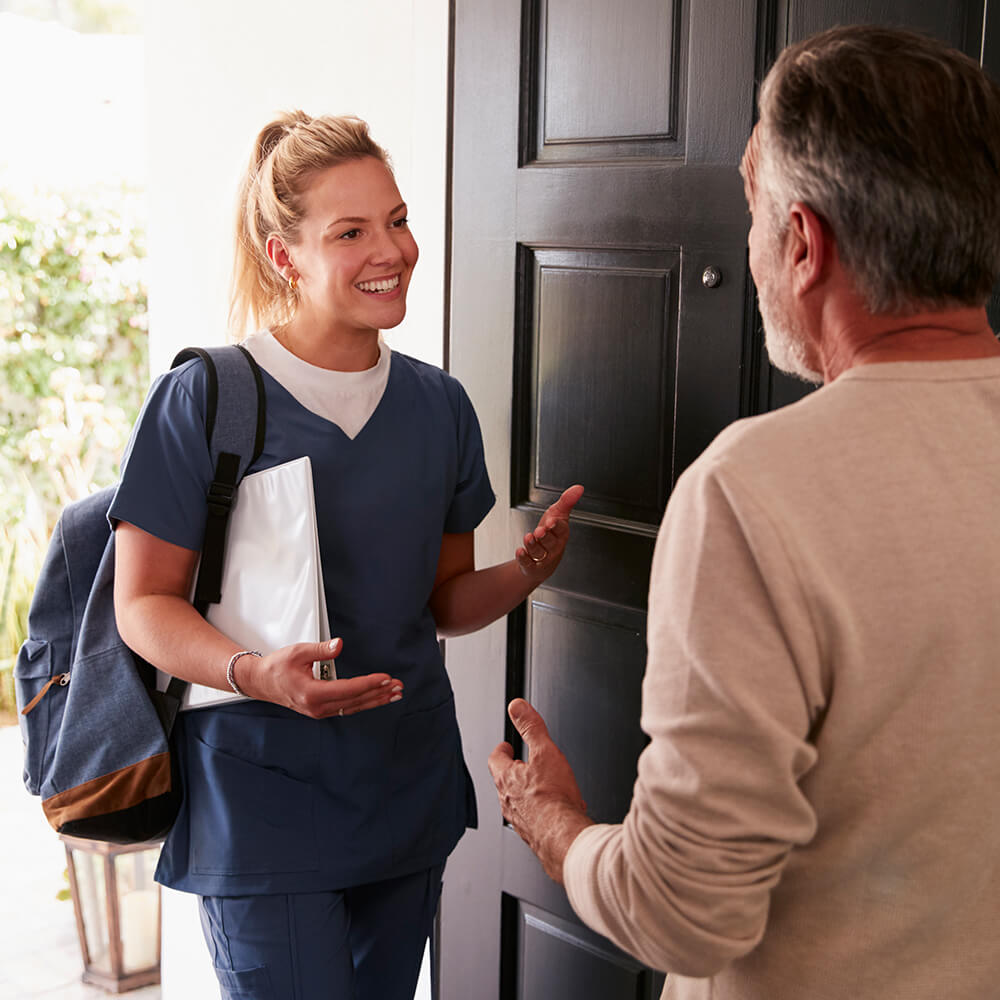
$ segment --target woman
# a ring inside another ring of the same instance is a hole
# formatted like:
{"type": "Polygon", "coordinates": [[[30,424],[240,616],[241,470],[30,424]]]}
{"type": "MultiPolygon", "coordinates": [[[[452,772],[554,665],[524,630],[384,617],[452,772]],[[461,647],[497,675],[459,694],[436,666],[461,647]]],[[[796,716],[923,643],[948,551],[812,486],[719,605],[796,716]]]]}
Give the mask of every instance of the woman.
{"type": "Polygon", "coordinates": [[[134,435],[110,517],[116,526],[116,612],[124,641],[154,665],[185,680],[247,695],[247,699],[182,714],[177,740],[186,800],[161,855],[157,876],[163,884],[201,896],[202,922],[224,997],[411,998],[439,896],[444,863],[466,826],[475,824],[475,803],[461,748],[449,682],[440,657],[438,637],[472,632],[509,612],[558,566],[568,535],[568,516],[583,490],[572,486],[544,515],[508,563],[476,571],[472,532],[493,505],[476,415],[459,383],[438,369],[387,349],[378,332],[400,324],[418,251],[386,156],[359,119],[308,116],[294,111],[262,130],[240,191],[232,315],[239,330],[248,316],[263,330],[244,342],[264,371],[268,421],[264,451],[251,473],[308,454],[312,463],[323,572],[333,644],[295,644],[258,657],[199,617],[187,600],[203,531],[205,490],[213,475],[204,432],[205,378],[198,361],[171,371],[155,382],[134,435]],[[338,680],[315,680],[311,663],[336,655],[338,680]]]}

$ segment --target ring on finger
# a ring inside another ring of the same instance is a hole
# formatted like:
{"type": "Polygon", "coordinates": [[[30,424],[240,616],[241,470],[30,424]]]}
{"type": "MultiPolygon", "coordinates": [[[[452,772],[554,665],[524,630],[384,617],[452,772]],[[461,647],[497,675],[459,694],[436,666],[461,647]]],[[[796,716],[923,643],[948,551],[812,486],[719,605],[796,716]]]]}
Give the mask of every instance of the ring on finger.
{"type": "Polygon", "coordinates": [[[543,554],[540,558],[536,558],[533,556],[528,555],[532,560],[533,563],[538,564],[545,561],[548,556],[548,551],[543,549],[543,554]]]}
{"type": "Polygon", "coordinates": [[[339,710],[339,716],[342,717],[344,716],[344,709],[342,706],[339,710]]]}

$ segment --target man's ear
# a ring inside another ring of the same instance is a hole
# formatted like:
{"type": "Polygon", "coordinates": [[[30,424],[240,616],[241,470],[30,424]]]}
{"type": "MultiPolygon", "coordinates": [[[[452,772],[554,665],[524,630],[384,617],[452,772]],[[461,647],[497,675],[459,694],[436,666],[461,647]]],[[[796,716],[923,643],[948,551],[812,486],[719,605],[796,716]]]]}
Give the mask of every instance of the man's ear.
{"type": "Polygon", "coordinates": [[[286,280],[293,275],[295,270],[287,247],[282,239],[273,234],[267,238],[266,249],[268,257],[278,273],[286,280]]]}
{"type": "Polygon", "coordinates": [[[821,217],[808,206],[801,202],[794,202],[790,207],[786,251],[790,256],[794,293],[801,294],[808,292],[823,278],[831,250],[832,235],[821,217]]]}

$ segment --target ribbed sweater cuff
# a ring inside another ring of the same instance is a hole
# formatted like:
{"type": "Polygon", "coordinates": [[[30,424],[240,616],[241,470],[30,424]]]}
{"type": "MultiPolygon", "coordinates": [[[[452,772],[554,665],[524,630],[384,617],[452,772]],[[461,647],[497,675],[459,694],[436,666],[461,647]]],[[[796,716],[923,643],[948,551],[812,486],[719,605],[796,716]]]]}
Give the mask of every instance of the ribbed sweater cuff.
{"type": "Polygon", "coordinates": [[[564,860],[563,875],[566,890],[571,906],[584,923],[597,932],[607,935],[609,929],[605,927],[601,914],[602,910],[598,874],[601,855],[611,841],[621,835],[621,825],[597,824],[584,828],[574,840],[564,860]]]}

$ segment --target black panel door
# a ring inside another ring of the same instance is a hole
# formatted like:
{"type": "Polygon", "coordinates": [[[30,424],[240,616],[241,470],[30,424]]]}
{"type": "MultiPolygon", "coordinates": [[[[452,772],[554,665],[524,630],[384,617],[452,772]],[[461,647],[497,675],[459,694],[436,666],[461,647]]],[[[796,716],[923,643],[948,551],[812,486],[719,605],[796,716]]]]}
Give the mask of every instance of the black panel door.
{"type": "Polygon", "coordinates": [[[480,416],[498,505],[478,534],[478,564],[504,560],[562,488],[578,480],[588,488],[573,518],[571,547],[557,574],[507,621],[446,645],[446,655],[480,805],[480,829],[468,833],[448,864],[439,925],[436,989],[441,1000],[634,1000],[658,996],[664,980],[579,923],[564,896],[501,817],[485,761],[496,742],[515,737],[504,712],[509,698],[524,695],[538,707],[576,770],[591,816],[617,823],[627,812],[644,737],[638,725],[649,567],[656,530],[675,478],[723,427],[738,417],[780,405],[801,394],[795,383],[774,376],[763,357],[746,258],[747,215],[737,165],[754,120],[755,81],[784,42],[831,24],[872,20],[917,24],[971,50],[982,43],[983,0],[973,3],[700,0],[455,0],[449,366],[468,388],[480,416]]]}

